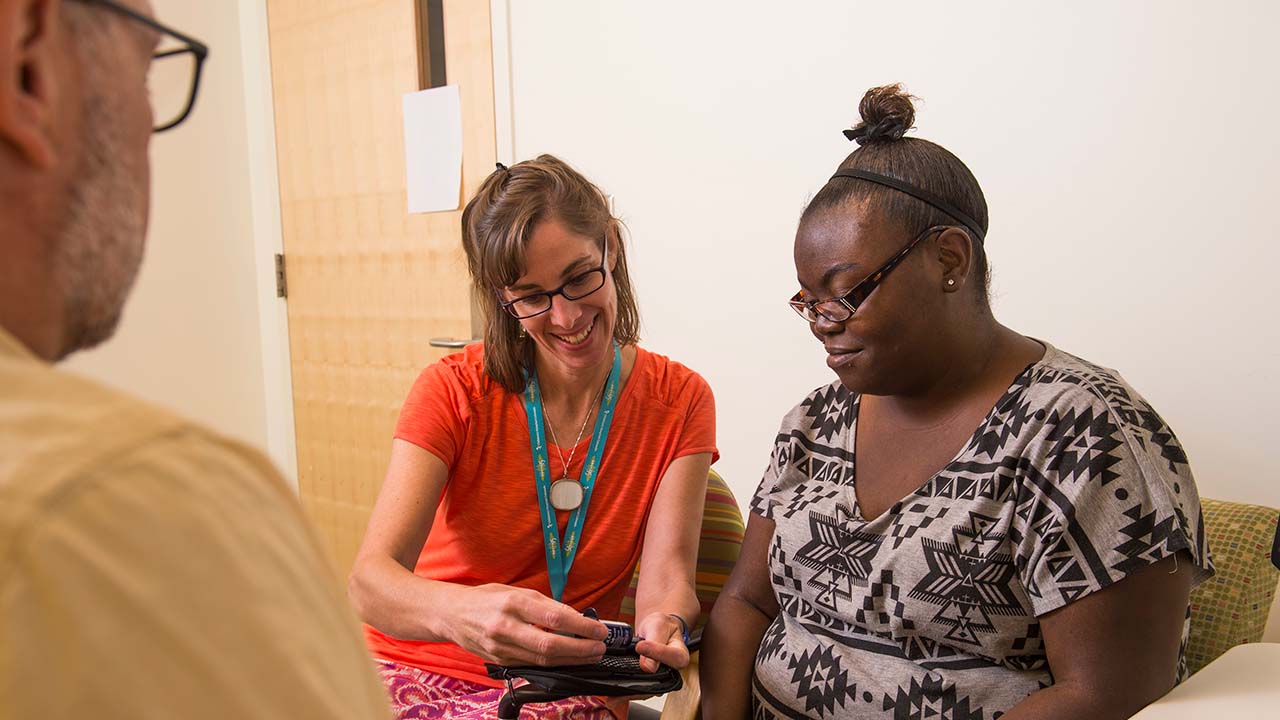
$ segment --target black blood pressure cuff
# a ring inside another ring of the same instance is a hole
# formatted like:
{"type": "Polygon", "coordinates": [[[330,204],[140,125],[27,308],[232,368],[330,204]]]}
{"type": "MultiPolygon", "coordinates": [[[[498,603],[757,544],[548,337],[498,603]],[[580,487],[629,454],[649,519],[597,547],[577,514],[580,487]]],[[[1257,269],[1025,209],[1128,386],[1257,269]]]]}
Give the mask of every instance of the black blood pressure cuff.
{"type": "Polygon", "coordinates": [[[587,695],[602,696],[657,695],[678,690],[683,686],[679,671],[663,664],[653,673],[645,672],[640,666],[638,654],[629,653],[618,655],[605,655],[598,664],[553,667],[533,666],[506,666],[485,664],[489,678],[507,681],[522,679],[549,692],[571,696],[587,695]]]}

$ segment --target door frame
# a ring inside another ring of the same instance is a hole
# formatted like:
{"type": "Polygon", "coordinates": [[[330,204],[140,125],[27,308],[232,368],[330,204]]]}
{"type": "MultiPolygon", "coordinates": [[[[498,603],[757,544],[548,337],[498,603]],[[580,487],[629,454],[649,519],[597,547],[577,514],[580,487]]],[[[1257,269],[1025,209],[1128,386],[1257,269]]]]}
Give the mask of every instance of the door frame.
{"type": "Polygon", "coordinates": [[[509,165],[516,163],[514,140],[514,100],[511,80],[512,56],[509,0],[490,0],[490,11],[492,38],[494,104],[496,152],[499,161],[509,165]]]}
{"type": "Polygon", "coordinates": [[[283,252],[280,197],[277,164],[266,3],[262,0],[238,0],[246,127],[249,152],[247,162],[251,207],[259,329],[261,345],[268,455],[283,474],[294,492],[298,491],[297,455],[286,301],[276,296],[275,254],[283,252]]]}

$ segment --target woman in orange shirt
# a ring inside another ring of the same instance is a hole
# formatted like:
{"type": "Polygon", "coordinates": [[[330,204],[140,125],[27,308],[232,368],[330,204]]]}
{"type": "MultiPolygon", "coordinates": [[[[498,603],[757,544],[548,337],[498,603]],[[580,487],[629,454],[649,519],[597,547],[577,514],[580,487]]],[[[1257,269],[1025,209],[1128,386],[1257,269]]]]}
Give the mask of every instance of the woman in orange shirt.
{"type": "MultiPolygon", "coordinates": [[[[715,455],[713,396],[704,379],[684,366],[638,347],[638,315],[618,223],[599,188],[559,159],[546,155],[492,173],[461,217],[469,270],[487,321],[485,340],[424,369],[405,402],[395,433],[391,463],[349,581],[349,595],[366,625],[366,636],[400,718],[489,716],[501,690],[484,672],[483,662],[554,665],[591,663],[603,656],[606,628],[581,612],[591,606],[605,619],[616,618],[637,563],[643,559],[637,593],[637,648],[647,669],[688,664],[685,632],[698,618],[694,571],[707,473],[715,455]]],[[[540,707],[547,717],[606,718],[613,712],[599,698],[574,698],[540,707]]]]}

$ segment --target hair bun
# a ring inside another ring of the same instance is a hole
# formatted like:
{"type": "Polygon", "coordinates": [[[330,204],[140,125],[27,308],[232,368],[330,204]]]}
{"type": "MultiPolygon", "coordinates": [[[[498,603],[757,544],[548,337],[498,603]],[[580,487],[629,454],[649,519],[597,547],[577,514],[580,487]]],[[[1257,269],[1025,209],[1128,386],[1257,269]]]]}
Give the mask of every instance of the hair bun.
{"type": "Polygon", "coordinates": [[[871,88],[864,95],[859,105],[859,110],[862,120],[852,128],[843,131],[844,135],[850,140],[862,145],[879,142],[891,142],[901,139],[914,125],[914,107],[913,100],[919,99],[905,92],[900,84],[895,84],[871,88]]]}

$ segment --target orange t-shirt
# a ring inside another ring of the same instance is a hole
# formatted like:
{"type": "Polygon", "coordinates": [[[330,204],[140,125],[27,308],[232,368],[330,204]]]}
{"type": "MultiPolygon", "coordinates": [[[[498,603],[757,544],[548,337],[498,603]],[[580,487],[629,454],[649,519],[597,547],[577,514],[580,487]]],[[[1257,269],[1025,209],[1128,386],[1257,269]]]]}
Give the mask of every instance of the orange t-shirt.
{"type": "MultiPolygon", "coordinates": [[[[449,479],[414,573],[426,578],[472,586],[493,582],[551,593],[542,538],[527,420],[521,396],[507,391],[483,373],[483,346],[477,343],[426,368],[417,379],[402,409],[394,436],[426,449],[449,465],[449,479]]],[[[661,479],[672,461],[681,456],[710,452],[716,458],[714,400],[708,384],[699,374],[665,357],[637,348],[635,364],[619,398],[583,529],[578,552],[568,576],[563,602],[580,610],[593,606],[604,619],[616,618],[638,560],[649,510],[661,479]]],[[[396,639],[366,625],[366,639],[374,656],[486,685],[501,686],[486,676],[481,659],[452,643],[396,639]]],[[[580,441],[569,468],[571,477],[580,477],[590,436],[580,441]]],[[[555,478],[563,471],[554,444],[547,450],[555,478]]],[[[569,512],[557,512],[562,539],[569,512]]],[[[567,460],[571,447],[560,449],[567,460]]]]}

